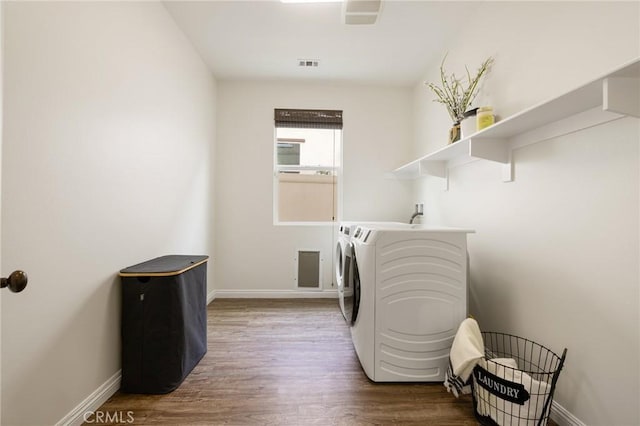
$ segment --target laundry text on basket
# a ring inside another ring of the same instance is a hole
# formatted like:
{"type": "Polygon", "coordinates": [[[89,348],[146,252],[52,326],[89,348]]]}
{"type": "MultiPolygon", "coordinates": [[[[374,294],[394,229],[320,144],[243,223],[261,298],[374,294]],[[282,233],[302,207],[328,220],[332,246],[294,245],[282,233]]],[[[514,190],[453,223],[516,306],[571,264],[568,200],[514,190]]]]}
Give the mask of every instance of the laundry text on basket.
{"type": "Polygon", "coordinates": [[[475,366],[474,373],[478,384],[494,394],[507,401],[521,405],[522,405],[529,400],[530,396],[523,384],[504,380],[504,379],[489,372],[480,366],[475,366]]]}

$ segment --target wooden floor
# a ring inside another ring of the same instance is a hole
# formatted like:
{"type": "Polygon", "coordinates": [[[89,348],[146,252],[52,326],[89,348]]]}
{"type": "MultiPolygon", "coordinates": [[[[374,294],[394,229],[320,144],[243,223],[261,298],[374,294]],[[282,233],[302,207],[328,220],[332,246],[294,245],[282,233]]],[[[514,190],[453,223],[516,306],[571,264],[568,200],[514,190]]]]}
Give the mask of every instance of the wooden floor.
{"type": "Polygon", "coordinates": [[[471,400],[468,396],[458,399],[446,392],[442,384],[379,384],[371,382],[362,371],[352,345],[349,329],[342,317],[336,299],[296,299],[280,300],[218,299],[208,306],[208,352],[178,389],[168,395],[133,395],[117,393],[98,410],[111,415],[120,411],[120,420],[134,420],[133,424],[192,425],[413,425],[475,425],[471,400]]]}

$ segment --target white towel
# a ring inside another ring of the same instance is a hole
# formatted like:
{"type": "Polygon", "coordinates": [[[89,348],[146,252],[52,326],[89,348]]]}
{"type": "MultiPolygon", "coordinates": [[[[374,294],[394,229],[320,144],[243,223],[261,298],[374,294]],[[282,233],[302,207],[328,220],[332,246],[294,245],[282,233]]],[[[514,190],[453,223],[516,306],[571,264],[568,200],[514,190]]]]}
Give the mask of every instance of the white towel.
{"type": "Polygon", "coordinates": [[[444,385],[446,389],[457,397],[461,394],[470,393],[469,379],[474,367],[484,356],[484,342],[477,321],[471,318],[466,318],[460,325],[454,339],[451,349],[449,358],[450,362],[448,371],[446,372],[444,385]]]}
{"type": "Polygon", "coordinates": [[[482,360],[479,365],[492,374],[511,382],[522,384],[531,397],[522,405],[500,399],[479,385],[476,390],[478,402],[477,410],[480,415],[488,416],[501,426],[509,426],[513,425],[524,426],[536,426],[538,421],[542,417],[545,399],[549,392],[549,386],[546,382],[534,380],[531,376],[519,370],[515,360],[508,358],[495,358],[488,361],[482,360]]]}

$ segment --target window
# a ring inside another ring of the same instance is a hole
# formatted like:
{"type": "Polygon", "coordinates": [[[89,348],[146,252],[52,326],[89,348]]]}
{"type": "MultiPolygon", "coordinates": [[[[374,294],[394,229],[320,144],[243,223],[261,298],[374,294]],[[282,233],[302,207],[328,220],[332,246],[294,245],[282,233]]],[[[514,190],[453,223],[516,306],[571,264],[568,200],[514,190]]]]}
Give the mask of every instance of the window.
{"type": "Polygon", "coordinates": [[[293,110],[275,109],[274,200],[274,223],[299,222],[315,223],[335,221],[338,213],[339,188],[342,127],[342,112],[321,110],[293,110]]]}

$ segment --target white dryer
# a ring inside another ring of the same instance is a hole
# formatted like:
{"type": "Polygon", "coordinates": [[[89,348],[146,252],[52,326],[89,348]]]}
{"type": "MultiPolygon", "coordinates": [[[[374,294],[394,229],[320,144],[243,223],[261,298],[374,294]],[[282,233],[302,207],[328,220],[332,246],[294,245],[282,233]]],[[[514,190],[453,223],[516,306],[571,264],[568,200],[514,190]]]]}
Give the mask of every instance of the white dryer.
{"type": "Polygon", "coordinates": [[[361,226],[357,228],[352,238],[353,260],[350,278],[356,300],[351,331],[354,347],[366,375],[375,382],[442,382],[448,365],[449,351],[458,326],[467,317],[467,255],[466,234],[474,231],[462,229],[413,227],[395,228],[361,226]]]}

